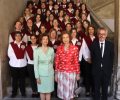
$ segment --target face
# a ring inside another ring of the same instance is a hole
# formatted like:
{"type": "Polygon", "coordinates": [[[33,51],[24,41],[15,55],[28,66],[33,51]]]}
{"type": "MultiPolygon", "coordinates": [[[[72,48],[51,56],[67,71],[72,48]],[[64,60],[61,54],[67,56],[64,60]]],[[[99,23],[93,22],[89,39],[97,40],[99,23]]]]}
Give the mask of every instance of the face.
{"type": "Polygon", "coordinates": [[[53,23],[54,26],[58,26],[58,21],[56,20],[54,20],[53,23]]]}
{"type": "Polygon", "coordinates": [[[63,11],[61,9],[60,14],[60,16],[63,16],[63,11]]]}
{"type": "Polygon", "coordinates": [[[24,22],[24,18],[22,17],[20,17],[19,20],[22,24],[24,22]]]}
{"type": "Polygon", "coordinates": [[[34,5],[30,4],[29,3],[28,8],[32,9],[34,7],[32,6],[34,5]]]}
{"type": "Polygon", "coordinates": [[[70,24],[67,24],[66,29],[67,31],[71,31],[72,28],[70,24]]]}
{"type": "Polygon", "coordinates": [[[29,15],[30,13],[30,11],[27,7],[25,10],[25,14],[29,15]]]}
{"type": "Polygon", "coordinates": [[[59,6],[56,4],[55,6],[54,4],[54,9],[57,10],[58,10],[59,6]]]}
{"type": "Polygon", "coordinates": [[[49,16],[50,15],[50,11],[48,10],[47,9],[46,16],[49,16]]]}
{"type": "Polygon", "coordinates": [[[53,1],[51,0],[49,0],[49,5],[53,5],[53,1]]]}
{"type": "Polygon", "coordinates": [[[87,29],[89,25],[88,22],[84,21],[83,24],[84,28],[87,29]]]}
{"type": "Polygon", "coordinates": [[[62,1],[65,5],[67,2],[67,0],[62,0],[62,1]]]}
{"type": "Polygon", "coordinates": [[[37,9],[37,14],[41,14],[41,9],[37,9]]]}
{"type": "Polygon", "coordinates": [[[81,4],[83,5],[81,6],[82,10],[85,10],[85,4],[81,4]]]}
{"type": "Polygon", "coordinates": [[[31,38],[31,42],[32,44],[36,44],[37,40],[35,36],[32,36],[31,38]]]}
{"type": "Polygon", "coordinates": [[[32,20],[28,20],[27,22],[27,26],[30,27],[32,27],[33,23],[32,20]]]}
{"type": "Polygon", "coordinates": [[[69,20],[70,18],[67,14],[65,17],[65,20],[69,20]]]}
{"type": "Polygon", "coordinates": [[[22,38],[20,34],[16,34],[15,36],[15,40],[18,42],[19,42],[23,39],[22,38]]]}
{"type": "Polygon", "coordinates": [[[99,41],[103,42],[106,38],[107,36],[107,32],[104,30],[99,30],[98,36],[99,40],[99,41]]]}
{"type": "Polygon", "coordinates": [[[44,2],[43,4],[42,2],[41,7],[43,9],[46,7],[44,2]]]}
{"type": "Polygon", "coordinates": [[[37,15],[36,18],[36,22],[40,22],[41,17],[39,16],[41,15],[37,15]]]}
{"type": "Polygon", "coordinates": [[[15,27],[16,30],[20,30],[21,32],[22,26],[20,22],[16,22],[15,27]]]}
{"type": "Polygon", "coordinates": [[[41,33],[45,33],[46,30],[44,26],[43,27],[42,25],[40,29],[41,33]]]}
{"type": "Polygon", "coordinates": [[[79,15],[79,10],[76,10],[75,14],[78,15],[79,15]]]}
{"type": "Polygon", "coordinates": [[[93,27],[89,27],[88,30],[89,35],[94,35],[94,28],[93,27]]]}
{"type": "Polygon", "coordinates": [[[53,39],[57,38],[56,37],[56,31],[52,31],[50,34],[50,38],[53,39]]]}
{"type": "Polygon", "coordinates": [[[72,3],[69,3],[68,7],[69,5],[69,8],[72,8],[72,3]]]}
{"type": "Polygon", "coordinates": [[[77,22],[76,27],[77,25],[77,28],[82,26],[82,23],[81,22],[77,22]]]}
{"type": "Polygon", "coordinates": [[[51,13],[50,18],[51,22],[54,18],[54,17],[51,13]]]}
{"type": "Polygon", "coordinates": [[[86,20],[87,18],[86,14],[83,13],[82,16],[82,20],[86,20]]]}
{"type": "Polygon", "coordinates": [[[69,35],[68,34],[64,34],[62,37],[62,40],[64,44],[68,44],[70,41],[69,35]]]}
{"type": "Polygon", "coordinates": [[[76,30],[72,30],[71,38],[72,36],[72,38],[76,38],[77,33],[76,30]]]}
{"type": "Polygon", "coordinates": [[[48,37],[47,36],[43,36],[42,39],[41,43],[43,43],[41,44],[47,46],[48,44],[48,37]]]}

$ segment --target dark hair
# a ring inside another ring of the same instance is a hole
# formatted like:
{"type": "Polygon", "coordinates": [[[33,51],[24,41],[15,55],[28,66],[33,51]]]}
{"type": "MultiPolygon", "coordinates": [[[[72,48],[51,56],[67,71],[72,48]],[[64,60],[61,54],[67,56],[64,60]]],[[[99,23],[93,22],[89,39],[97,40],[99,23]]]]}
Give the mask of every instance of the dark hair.
{"type": "Polygon", "coordinates": [[[33,36],[34,37],[37,39],[38,37],[34,34],[33,33],[30,37],[30,40],[33,36]]]}
{"type": "Polygon", "coordinates": [[[36,22],[36,17],[39,16],[40,16],[40,22],[41,20],[41,15],[40,14],[36,14],[34,17],[34,22],[36,22]]]}
{"type": "Polygon", "coordinates": [[[94,36],[96,31],[94,25],[89,25],[87,30],[88,32],[88,36],[89,34],[89,29],[91,26],[94,30],[94,36]]]}
{"type": "Polygon", "coordinates": [[[39,38],[38,43],[38,47],[42,46],[42,42],[41,44],[43,37],[48,37],[48,45],[47,46],[51,45],[50,44],[50,40],[49,37],[47,33],[43,33],[45,34],[39,35],[39,36],[38,40],[39,38]]]}
{"type": "Polygon", "coordinates": [[[53,27],[51,30],[50,28],[49,35],[49,39],[51,36],[51,32],[54,31],[55,31],[56,35],[56,40],[58,37],[57,32],[53,27]]]}
{"type": "Polygon", "coordinates": [[[22,38],[23,37],[21,32],[19,31],[15,31],[15,36],[14,34],[15,38],[18,33],[21,37],[22,38]]]}

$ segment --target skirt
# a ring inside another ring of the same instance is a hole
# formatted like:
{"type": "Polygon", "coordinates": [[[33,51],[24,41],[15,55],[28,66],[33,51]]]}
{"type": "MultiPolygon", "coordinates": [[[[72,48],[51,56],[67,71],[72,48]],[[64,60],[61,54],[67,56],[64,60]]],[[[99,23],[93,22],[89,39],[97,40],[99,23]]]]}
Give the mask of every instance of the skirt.
{"type": "Polygon", "coordinates": [[[40,78],[41,84],[37,84],[38,92],[43,93],[50,93],[54,91],[54,73],[53,75],[47,76],[41,76],[40,78]]]}
{"type": "Polygon", "coordinates": [[[65,100],[69,100],[73,98],[74,98],[75,94],[74,96],[74,91],[76,87],[76,73],[72,73],[62,72],[58,72],[58,84],[57,93],[58,97],[65,100]]]}

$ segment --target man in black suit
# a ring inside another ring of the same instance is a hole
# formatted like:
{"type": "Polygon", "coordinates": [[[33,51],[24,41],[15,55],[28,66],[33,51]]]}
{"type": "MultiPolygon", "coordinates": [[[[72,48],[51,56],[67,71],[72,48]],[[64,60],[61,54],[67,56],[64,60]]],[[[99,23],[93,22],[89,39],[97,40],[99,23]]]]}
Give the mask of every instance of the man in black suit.
{"type": "Polygon", "coordinates": [[[94,100],[107,100],[108,88],[109,83],[111,78],[113,63],[114,54],[114,50],[113,43],[110,43],[112,42],[106,40],[107,34],[107,30],[104,28],[99,28],[98,31],[98,39],[95,40],[92,44],[90,48],[91,52],[92,68],[92,72],[94,83],[94,100]]]}

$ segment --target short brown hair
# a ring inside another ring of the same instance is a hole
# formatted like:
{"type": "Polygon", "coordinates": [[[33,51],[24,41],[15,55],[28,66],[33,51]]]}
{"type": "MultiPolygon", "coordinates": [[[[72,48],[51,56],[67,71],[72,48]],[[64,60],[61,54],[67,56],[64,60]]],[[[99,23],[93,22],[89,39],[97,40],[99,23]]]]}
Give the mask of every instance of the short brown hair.
{"type": "Polygon", "coordinates": [[[45,34],[39,35],[39,36],[38,40],[39,38],[38,43],[38,47],[42,46],[41,40],[42,42],[43,37],[48,37],[48,45],[47,46],[51,45],[50,44],[50,42],[49,37],[47,33],[43,33],[45,34]]]}

